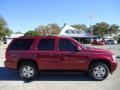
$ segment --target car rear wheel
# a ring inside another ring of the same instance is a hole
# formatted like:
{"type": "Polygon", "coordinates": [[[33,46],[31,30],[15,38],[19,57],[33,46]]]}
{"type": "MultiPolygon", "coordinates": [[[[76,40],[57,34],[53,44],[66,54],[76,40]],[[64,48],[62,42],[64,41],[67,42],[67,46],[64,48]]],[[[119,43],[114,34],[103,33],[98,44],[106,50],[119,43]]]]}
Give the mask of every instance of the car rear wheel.
{"type": "Polygon", "coordinates": [[[97,62],[99,63],[92,63],[94,64],[90,65],[89,72],[89,76],[93,79],[98,81],[102,81],[102,80],[106,79],[109,73],[109,70],[107,65],[103,63],[97,62]]]}
{"type": "Polygon", "coordinates": [[[32,80],[36,78],[37,78],[38,74],[38,70],[36,65],[35,67],[35,64],[31,63],[23,63],[19,68],[18,72],[19,72],[20,77],[24,80],[32,80]]]}

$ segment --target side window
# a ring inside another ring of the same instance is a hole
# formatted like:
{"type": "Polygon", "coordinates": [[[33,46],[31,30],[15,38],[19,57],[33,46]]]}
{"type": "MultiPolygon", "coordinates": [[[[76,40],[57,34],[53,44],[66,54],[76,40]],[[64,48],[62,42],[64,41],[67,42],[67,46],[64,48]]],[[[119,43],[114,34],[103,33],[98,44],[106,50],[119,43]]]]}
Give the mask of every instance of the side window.
{"type": "Polygon", "coordinates": [[[34,40],[35,39],[16,39],[12,44],[9,49],[10,50],[28,50],[31,46],[34,40]]]}
{"type": "Polygon", "coordinates": [[[38,49],[42,51],[50,51],[54,50],[55,44],[55,40],[53,39],[41,39],[38,45],[38,49]]]}
{"type": "Polygon", "coordinates": [[[59,42],[59,49],[62,51],[75,51],[76,49],[76,45],[71,41],[67,39],[60,39],[59,42]]]}

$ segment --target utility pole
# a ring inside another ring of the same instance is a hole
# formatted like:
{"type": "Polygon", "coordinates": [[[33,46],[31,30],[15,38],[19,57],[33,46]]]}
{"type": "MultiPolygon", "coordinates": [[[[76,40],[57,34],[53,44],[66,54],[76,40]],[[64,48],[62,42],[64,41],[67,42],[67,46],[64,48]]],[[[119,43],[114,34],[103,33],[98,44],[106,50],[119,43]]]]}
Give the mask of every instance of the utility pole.
{"type": "Polygon", "coordinates": [[[90,17],[90,26],[92,26],[93,22],[93,14],[90,14],[89,19],[90,17]]]}
{"type": "Polygon", "coordinates": [[[93,23],[93,16],[92,12],[89,16],[90,20],[90,26],[91,28],[90,29],[93,36],[93,27],[92,29],[93,23]]]}

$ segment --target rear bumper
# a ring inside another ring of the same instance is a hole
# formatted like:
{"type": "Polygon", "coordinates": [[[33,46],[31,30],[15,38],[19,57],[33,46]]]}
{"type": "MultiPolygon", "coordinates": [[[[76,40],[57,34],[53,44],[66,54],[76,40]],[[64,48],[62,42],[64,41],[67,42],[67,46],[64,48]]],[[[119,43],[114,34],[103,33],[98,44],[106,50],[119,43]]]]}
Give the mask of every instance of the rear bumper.
{"type": "Polygon", "coordinates": [[[118,65],[117,61],[111,61],[111,73],[113,73],[116,69],[118,65]]]}
{"type": "Polygon", "coordinates": [[[17,69],[17,62],[13,61],[4,61],[4,66],[7,68],[13,69],[17,69]]]}

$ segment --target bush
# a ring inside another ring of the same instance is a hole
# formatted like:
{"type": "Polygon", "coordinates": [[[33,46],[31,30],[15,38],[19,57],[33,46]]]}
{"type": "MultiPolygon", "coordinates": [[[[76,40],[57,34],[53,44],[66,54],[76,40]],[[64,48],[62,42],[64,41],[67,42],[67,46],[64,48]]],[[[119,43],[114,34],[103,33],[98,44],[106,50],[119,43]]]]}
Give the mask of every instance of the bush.
{"type": "Polygon", "coordinates": [[[33,32],[32,30],[27,32],[23,35],[26,36],[40,36],[40,32],[34,30],[33,32]]]}

